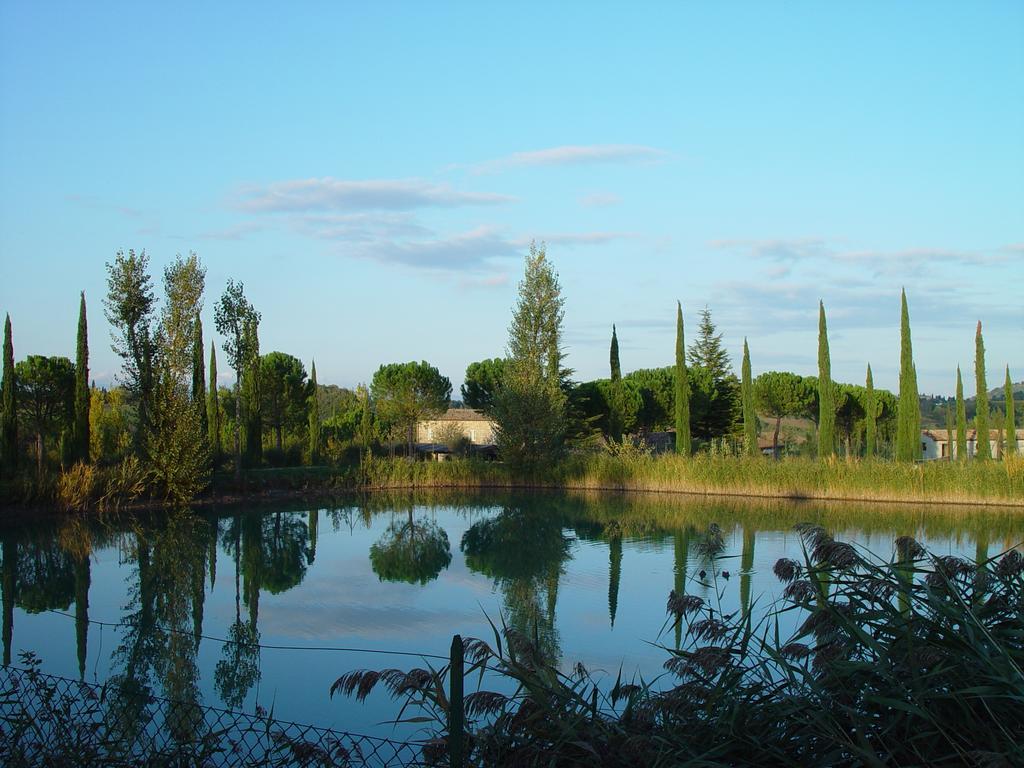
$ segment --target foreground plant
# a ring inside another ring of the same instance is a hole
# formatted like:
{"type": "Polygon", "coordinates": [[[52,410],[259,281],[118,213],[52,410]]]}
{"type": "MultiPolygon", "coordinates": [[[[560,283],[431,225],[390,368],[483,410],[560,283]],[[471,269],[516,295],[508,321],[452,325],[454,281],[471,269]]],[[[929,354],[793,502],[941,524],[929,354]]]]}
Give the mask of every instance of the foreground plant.
{"type": "MultiPolygon", "coordinates": [[[[785,587],[782,599],[755,624],[748,610],[725,615],[720,606],[684,591],[673,591],[668,600],[669,623],[686,626],[682,648],[667,649],[666,673],[654,681],[601,681],[579,664],[567,675],[542,656],[534,639],[508,627],[495,629],[493,645],[473,638],[465,641],[466,675],[479,674],[478,690],[465,696],[467,764],[482,765],[961,765],[998,766],[1024,763],[1024,557],[1015,550],[983,563],[929,554],[909,536],[897,540],[893,558],[882,561],[816,527],[802,526],[804,561],[780,559],[773,570],[785,587]],[[500,691],[480,689],[484,681],[499,682],[500,691]]],[[[397,718],[418,709],[409,722],[430,722],[434,738],[424,757],[444,762],[450,711],[448,667],[423,669],[350,672],[337,680],[330,691],[365,698],[380,682],[403,706],[397,718]]],[[[723,551],[717,525],[706,534],[704,551],[713,580],[723,551]]]]}

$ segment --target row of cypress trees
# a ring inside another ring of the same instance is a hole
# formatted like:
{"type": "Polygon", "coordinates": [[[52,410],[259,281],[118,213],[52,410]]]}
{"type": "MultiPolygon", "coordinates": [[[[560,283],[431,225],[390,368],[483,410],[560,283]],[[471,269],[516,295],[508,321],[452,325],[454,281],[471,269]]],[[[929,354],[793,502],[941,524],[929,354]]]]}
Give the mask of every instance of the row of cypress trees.
{"type": "MultiPolygon", "coordinates": [[[[901,340],[898,409],[895,457],[902,461],[917,461],[922,456],[920,401],[913,355],[908,304],[905,289],[901,293],[901,340]]],[[[836,385],[832,380],[825,305],[819,301],[818,369],[818,456],[826,458],[835,455],[836,433],[836,385]]],[[[677,302],[675,360],[675,397],[676,453],[689,456],[691,450],[689,388],[685,355],[684,324],[681,303],[677,302]]],[[[751,456],[758,453],[756,416],[748,342],[744,338],[741,377],[741,394],[744,452],[751,456]]],[[[982,325],[978,320],[976,332],[976,434],[983,438],[989,435],[989,412],[982,325]]],[[[866,372],[865,423],[865,455],[872,458],[877,452],[877,404],[871,367],[868,363],[866,372]]],[[[956,454],[958,458],[967,458],[967,430],[961,373],[958,365],[956,393],[956,454]]],[[[1016,454],[1015,408],[1012,383],[1007,365],[1005,384],[1005,453],[1016,454]]],[[[613,383],[621,378],[616,334],[613,326],[611,358],[613,383]]],[[[989,439],[977,439],[975,458],[988,459],[992,457],[989,439]]],[[[951,423],[948,434],[952,440],[953,428],[951,423]]]]}

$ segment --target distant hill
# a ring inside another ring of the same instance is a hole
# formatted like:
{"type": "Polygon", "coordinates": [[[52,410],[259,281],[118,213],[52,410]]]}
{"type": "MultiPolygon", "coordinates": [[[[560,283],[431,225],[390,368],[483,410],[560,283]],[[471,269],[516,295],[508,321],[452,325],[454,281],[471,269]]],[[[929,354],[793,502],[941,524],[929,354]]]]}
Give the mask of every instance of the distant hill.
{"type": "MultiPolygon", "coordinates": [[[[922,427],[944,428],[946,424],[946,407],[955,408],[955,397],[949,397],[938,395],[920,395],[922,419],[922,427]]],[[[1024,423],[1024,381],[1012,384],[1018,426],[1024,423]]],[[[989,405],[995,410],[1002,412],[1005,395],[1003,385],[990,389],[988,393],[989,405]]],[[[966,416],[969,421],[974,418],[976,410],[975,406],[976,396],[972,395],[968,396],[968,387],[974,382],[964,379],[965,393],[965,406],[966,416]]]]}

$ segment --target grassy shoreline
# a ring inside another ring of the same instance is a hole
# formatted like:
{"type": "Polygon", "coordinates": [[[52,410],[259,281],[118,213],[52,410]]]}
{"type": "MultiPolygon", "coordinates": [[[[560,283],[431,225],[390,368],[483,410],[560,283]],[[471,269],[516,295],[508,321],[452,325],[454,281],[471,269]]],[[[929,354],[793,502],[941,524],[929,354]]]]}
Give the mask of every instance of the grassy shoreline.
{"type": "MultiPolygon", "coordinates": [[[[885,461],[789,459],[775,462],[766,459],[702,455],[697,457],[592,454],[570,456],[558,464],[531,475],[516,474],[505,464],[474,459],[460,459],[444,462],[409,462],[403,459],[374,458],[361,467],[305,467],[247,470],[239,483],[231,473],[216,473],[209,489],[189,505],[200,508],[292,499],[316,499],[354,492],[431,489],[476,490],[559,490],[589,492],[637,492],[684,496],[795,501],[859,502],[890,505],[935,504],[958,506],[1024,508],[1024,458],[963,464],[941,462],[913,465],[885,461]]],[[[95,501],[71,507],[45,495],[21,500],[12,493],[0,493],[0,517],[8,521],[44,510],[56,515],[102,509],[95,501]]],[[[126,512],[165,507],[163,500],[144,496],[105,507],[126,512]]]]}
{"type": "Polygon", "coordinates": [[[697,495],[802,500],[875,502],[888,504],[925,502],[958,505],[1024,507],[1024,458],[1001,462],[955,464],[940,462],[912,465],[881,461],[790,459],[774,462],[760,458],[648,456],[629,457],[600,455],[571,457],[544,472],[529,476],[514,476],[505,465],[468,459],[443,462],[370,461],[362,470],[361,489],[444,488],[556,489],[606,491],[635,491],[697,495]]]}

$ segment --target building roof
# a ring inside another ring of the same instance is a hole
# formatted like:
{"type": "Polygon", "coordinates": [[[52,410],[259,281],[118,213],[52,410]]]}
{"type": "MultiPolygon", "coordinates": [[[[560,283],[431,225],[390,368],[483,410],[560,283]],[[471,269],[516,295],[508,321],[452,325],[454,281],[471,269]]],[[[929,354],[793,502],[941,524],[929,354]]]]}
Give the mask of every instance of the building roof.
{"type": "Polygon", "coordinates": [[[466,408],[449,408],[445,413],[425,421],[464,421],[487,422],[492,420],[478,410],[466,408]]]}
{"type": "MultiPolygon", "coordinates": [[[[949,441],[949,436],[946,429],[924,429],[921,434],[926,435],[938,441],[949,441]]],[[[989,429],[990,441],[1000,439],[1002,431],[997,429],[989,429]]],[[[975,429],[966,429],[966,441],[976,440],[977,432],[975,429]]],[[[1016,438],[1019,440],[1024,440],[1024,429],[1016,429],[1016,438]]],[[[955,429],[952,438],[956,439],[955,429]]]]}

